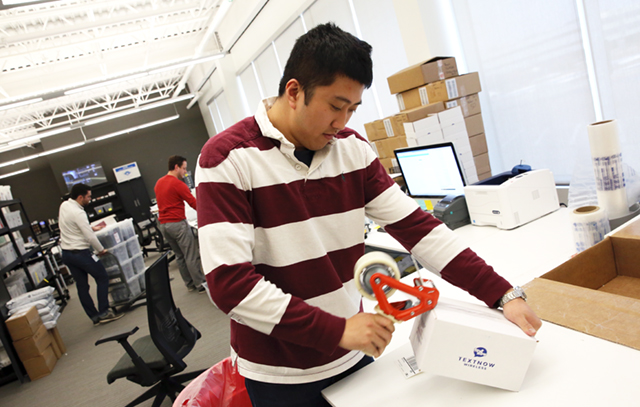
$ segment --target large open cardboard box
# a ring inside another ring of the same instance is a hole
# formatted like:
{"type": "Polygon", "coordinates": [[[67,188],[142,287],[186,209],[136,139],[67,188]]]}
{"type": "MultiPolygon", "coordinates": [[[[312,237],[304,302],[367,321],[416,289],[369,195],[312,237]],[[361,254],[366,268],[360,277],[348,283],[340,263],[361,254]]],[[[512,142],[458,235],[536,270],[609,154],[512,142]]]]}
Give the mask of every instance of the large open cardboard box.
{"type": "Polygon", "coordinates": [[[640,350],[640,217],[613,233],[604,240],[547,273],[525,285],[529,303],[533,310],[544,320],[567,327],[604,339],[640,350]]]}

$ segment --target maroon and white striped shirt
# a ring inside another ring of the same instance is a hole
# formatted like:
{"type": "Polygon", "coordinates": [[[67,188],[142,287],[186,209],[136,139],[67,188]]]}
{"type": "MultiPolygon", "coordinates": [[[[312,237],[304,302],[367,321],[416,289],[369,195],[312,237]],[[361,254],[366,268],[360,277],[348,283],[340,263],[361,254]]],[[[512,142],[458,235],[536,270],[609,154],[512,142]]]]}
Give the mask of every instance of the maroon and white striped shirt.
{"type": "Polygon", "coordinates": [[[365,215],[376,222],[414,254],[423,265],[492,306],[511,286],[488,265],[460,242],[446,226],[420,209],[414,200],[404,195],[386,173],[368,143],[351,129],[344,129],[322,150],[316,151],[310,167],[294,158],[295,147],[268,121],[266,100],[254,117],[246,118],[208,141],[201,152],[196,173],[199,238],[202,263],[212,298],[218,307],[231,317],[231,352],[237,355],[240,374],[251,379],[271,383],[306,383],[334,376],[347,370],[362,358],[362,352],[344,350],[338,346],[347,319],[361,310],[361,298],[355,286],[353,271],[354,264],[364,253],[363,227],[365,215]]]}

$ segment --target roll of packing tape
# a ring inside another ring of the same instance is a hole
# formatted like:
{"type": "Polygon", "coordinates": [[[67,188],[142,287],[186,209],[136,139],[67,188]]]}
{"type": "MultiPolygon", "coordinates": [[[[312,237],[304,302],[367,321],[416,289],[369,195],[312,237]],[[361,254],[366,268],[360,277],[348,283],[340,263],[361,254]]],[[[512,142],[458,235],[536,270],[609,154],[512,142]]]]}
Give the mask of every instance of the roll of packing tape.
{"type": "MultiPolygon", "coordinates": [[[[370,279],[373,274],[378,273],[389,276],[397,280],[400,280],[400,273],[396,262],[389,254],[382,252],[369,252],[362,256],[356,263],[354,267],[354,278],[358,291],[366,298],[376,301],[375,295],[373,293],[370,283],[370,279]]],[[[385,291],[386,296],[390,297],[396,290],[389,287],[385,291]]]]}
{"type": "Polygon", "coordinates": [[[587,206],[574,209],[571,213],[571,219],[573,230],[573,234],[576,250],[578,253],[585,250],[603,240],[606,234],[610,232],[609,220],[605,211],[598,206],[587,206]]]}
{"type": "Polygon", "coordinates": [[[596,181],[598,204],[607,212],[608,218],[613,219],[624,216],[629,213],[622,163],[622,157],[618,133],[618,126],[616,120],[610,120],[591,124],[587,127],[593,167],[596,181]]]}

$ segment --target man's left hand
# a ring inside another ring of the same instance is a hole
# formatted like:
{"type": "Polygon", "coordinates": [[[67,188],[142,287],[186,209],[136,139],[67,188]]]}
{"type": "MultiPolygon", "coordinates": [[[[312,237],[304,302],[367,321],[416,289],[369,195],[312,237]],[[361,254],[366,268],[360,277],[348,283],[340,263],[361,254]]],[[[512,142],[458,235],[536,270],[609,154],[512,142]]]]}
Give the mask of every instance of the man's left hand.
{"type": "Polygon", "coordinates": [[[540,319],[522,298],[517,298],[506,303],[503,307],[504,316],[510,321],[517,325],[529,336],[534,336],[542,324],[540,319]]]}

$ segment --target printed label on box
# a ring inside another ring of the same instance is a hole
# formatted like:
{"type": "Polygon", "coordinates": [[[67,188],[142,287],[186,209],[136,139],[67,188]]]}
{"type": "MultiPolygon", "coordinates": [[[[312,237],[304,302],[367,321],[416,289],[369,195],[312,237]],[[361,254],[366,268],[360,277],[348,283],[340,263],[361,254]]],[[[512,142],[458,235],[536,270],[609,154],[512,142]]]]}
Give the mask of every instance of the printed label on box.
{"type": "Polygon", "coordinates": [[[457,86],[455,78],[453,78],[445,81],[448,97],[450,99],[454,99],[459,97],[458,92],[457,86]]]}
{"type": "Polygon", "coordinates": [[[393,127],[392,127],[390,119],[384,119],[383,122],[385,129],[386,132],[388,137],[394,137],[394,134],[393,127]]]}
{"type": "Polygon", "coordinates": [[[445,79],[445,75],[443,71],[443,62],[442,60],[438,60],[437,62],[439,79],[441,80],[445,79]]]}
{"type": "Polygon", "coordinates": [[[419,89],[419,94],[422,106],[423,105],[427,105],[429,104],[429,100],[426,87],[422,87],[420,88],[419,89]]]}
{"type": "Polygon", "coordinates": [[[445,104],[447,109],[453,108],[458,106],[458,102],[457,100],[453,100],[451,101],[447,101],[445,104]]]}
{"type": "Polygon", "coordinates": [[[400,93],[396,95],[400,111],[405,110],[405,106],[404,101],[402,95],[400,93]]]}

